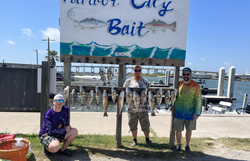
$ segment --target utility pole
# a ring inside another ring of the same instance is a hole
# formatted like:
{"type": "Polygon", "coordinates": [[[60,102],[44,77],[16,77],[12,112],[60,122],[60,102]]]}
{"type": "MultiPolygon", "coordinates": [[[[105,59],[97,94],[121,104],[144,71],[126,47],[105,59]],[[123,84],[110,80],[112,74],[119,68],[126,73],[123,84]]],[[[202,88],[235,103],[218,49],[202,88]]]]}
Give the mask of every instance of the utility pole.
{"type": "Polygon", "coordinates": [[[48,39],[42,39],[42,41],[48,41],[48,62],[50,62],[50,47],[49,42],[52,41],[56,41],[54,40],[50,40],[48,36],[48,39]]]}
{"type": "Polygon", "coordinates": [[[40,116],[40,128],[42,125],[42,119],[44,115],[49,108],[49,103],[50,85],[50,49],[49,42],[52,41],[56,41],[54,40],[50,40],[48,36],[48,39],[42,39],[42,41],[48,41],[48,62],[44,61],[42,63],[42,71],[41,84],[42,82],[41,91],[41,95],[40,116]]]}
{"type": "Polygon", "coordinates": [[[37,50],[32,49],[35,51],[36,51],[37,64],[38,66],[38,50],[36,49],[37,50]]]}

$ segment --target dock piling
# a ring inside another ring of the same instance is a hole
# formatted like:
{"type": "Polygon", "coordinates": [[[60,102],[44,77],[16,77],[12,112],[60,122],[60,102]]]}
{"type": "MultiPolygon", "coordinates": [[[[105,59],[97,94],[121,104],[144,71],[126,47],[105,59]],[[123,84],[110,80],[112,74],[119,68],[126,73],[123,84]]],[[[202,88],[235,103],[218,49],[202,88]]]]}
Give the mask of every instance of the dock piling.
{"type": "Polygon", "coordinates": [[[244,95],[244,96],[242,108],[243,114],[246,112],[244,110],[246,105],[247,100],[247,96],[248,96],[246,92],[244,95]]]}
{"type": "Polygon", "coordinates": [[[165,73],[165,85],[168,86],[170,85],[170,70],[166,70],[165,73]]]}
{"type": "Polygon", "coordinates": [[[218,88],[217,86],[218,90],[217,88],[217,96],[222,96],[223,94],[224,79],[225,72],[225,68],[223,67],[221,67],[219,71],[218,88]]]}
{"type": "Polygon", "coordinates": [[[236,68],[233,66],[229,68],[229,72],[228,83],[227,94],[227,98],[233,98],[234,83],[235,81],[235,74],[236,68]]]}

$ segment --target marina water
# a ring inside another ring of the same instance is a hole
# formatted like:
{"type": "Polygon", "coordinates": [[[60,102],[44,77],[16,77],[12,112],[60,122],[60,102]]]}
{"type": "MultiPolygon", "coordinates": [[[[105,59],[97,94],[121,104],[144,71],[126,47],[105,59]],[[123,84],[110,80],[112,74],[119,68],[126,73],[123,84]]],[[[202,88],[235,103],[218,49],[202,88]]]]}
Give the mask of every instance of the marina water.
{"type": "MultiPolygon", "coordinates": [[[[234,89],[233,98],[236,98],[236,100],[234,100],[232,106],[232,110],[234,110],[238,108],[242,108],[243,102],[244,97],[245,93],[250,94],[250,82],[248,81],[235,81],[234,84],[234,89]]],[[[87,110],[86,108],[86,104],[85,106],[81,106],[80,103],[80,98],[79,98],[75,105],[75,107],[72,107],[72,102],[71,105],[71,111],[80,112],[103,112],[102,101],[99,107],[98,105],[97,107],[96,102],[94,97],[92,102],[90,110],[87,110]]],[[[217,90],[218,84],[218,80],[214,79],[206,79],[206,84],[200,84],[200,87],[209,88],[216,88],[217,90]]],[[[161,80],[165,83],[165,77],[143,77],[145,78],[150,82],[159,83],[160,79],[161,80]]],[[[109,104],[107,112],[116,112],[117,110],[117,106],[110,101],[109,104]]],[[[226,96],[227,94],[227,90],[228,82],[226,79],[224,82],[224,88],[223,96],[226,96]]],[[[164,109],[165,107],[164,101],[163,100],[161,107],[161,109],[164,109]]],[[[248,98],[246,102],[249,103],[250,101],[250,96],[248,96],[248,98]]],[[[172,83],[173,82],[173,78],[170,78],[170,82],[172,83]]],[[[126,76],[126,78],[130,78],[132,76],[126,76]]],[[[126,113],[126,108],[124,107],[123,111],[125,111],[126,113]]],[[[85,100],[85,104],[87,103],[85,100]]],[[[196,79],[192,79],[195,80],[196,82],[196,79]]],[[[182,80],[182,78],[179,79],[182,80]]],[[[212,94],[215,95],[217,94],[212,94]]],[[[124,104],[125,106],[125,101],[124,104]]]]}

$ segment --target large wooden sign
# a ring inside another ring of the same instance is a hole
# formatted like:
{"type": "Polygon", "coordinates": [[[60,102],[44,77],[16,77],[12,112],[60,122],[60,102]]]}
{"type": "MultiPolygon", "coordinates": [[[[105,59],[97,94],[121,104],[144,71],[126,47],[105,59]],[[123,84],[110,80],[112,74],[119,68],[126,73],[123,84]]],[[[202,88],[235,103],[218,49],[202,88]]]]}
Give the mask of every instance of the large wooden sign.
{"type": "Polygon", "coordinates": [[[135,64],[150,65],[173,66],[184,66],[186,54],[186,46],[189,6],[189,0],[102,0],[60,0],[60,46],[61,62],[68,62],[98,63],[105,64],[135,64]]]}

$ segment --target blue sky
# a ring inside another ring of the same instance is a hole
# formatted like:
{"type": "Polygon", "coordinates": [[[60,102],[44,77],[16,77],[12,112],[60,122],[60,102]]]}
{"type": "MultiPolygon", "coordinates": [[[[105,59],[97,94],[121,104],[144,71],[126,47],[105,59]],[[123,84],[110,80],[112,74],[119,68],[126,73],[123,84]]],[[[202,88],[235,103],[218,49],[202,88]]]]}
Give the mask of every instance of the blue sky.
{"type": "MultiPolygon", "coordinates": [[[[250,7],[250,0],[190,0],[189,17],[185,65],[195,70],[214,71],[219,71],[219,68],[224,67],[227,71],[228,67],[235,66],[236,68],[236,73],[245,73],[248,68],[250,73],[250,15],[249,5],[250,7]]],[[[37,64],[36,53],[34,50],[38,49],[38,63],[41,64],[41,61],[45,61],[44,57],[46,56],[48,44],[47,41],[42,41],[42,39],[49,37],[56,40],[50,43],[50,49],[55,50],[59,52],[60,48],[59,42],[60,40],[60,32],[59,19],[60,15],[59,0],[44,0],[40,1],[26,0],[20,0],[18,1],[3,1],[1,4],[0,16],[1,20],[0,41],[1,50],[0,55],[0,62],[11,63],[37,64]]],[[[57,62],[57,65],[64,65],[62,63],[57,62]]]]}

